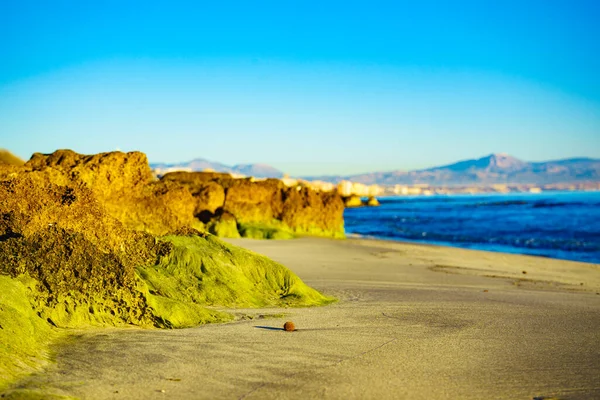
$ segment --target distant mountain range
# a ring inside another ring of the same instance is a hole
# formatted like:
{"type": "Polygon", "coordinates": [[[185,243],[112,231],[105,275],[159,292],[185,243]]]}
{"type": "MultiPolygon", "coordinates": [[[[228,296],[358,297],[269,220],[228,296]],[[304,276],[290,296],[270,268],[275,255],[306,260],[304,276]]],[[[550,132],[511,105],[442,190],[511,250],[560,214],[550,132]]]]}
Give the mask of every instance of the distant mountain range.
{"type": "Polygon", "coordinates": [[[320,180],[336,183],[342,180],[348,180],[365,184],[392,185],[407,185],[424,184],[435,186],[477,185],[500,184],[534,184],[539,185],[557,183],[564,183],[588,181],[600,181],[600,159],[582,158],[576,158],[543,162],[526,162],[506,154],[492,154],[478,159],[462,161],[447,165],[425,169],[410,171],[392,171],[343,176],[329,176],[305,177],[309,180],[320,180]]]}
{"type": "MultiPolygon", "coordinates": [[[[410,171],[401,170],[351,175],[335,175],[300,177],[306,180],[318,180],[335,183],[345,180],[371,185],[372,184],[389,186],[398,184],[405,185],[425,184],[435,186],[479,185],[500,184],[534,184],[539,185],[557,183],[564,183],[588,181],[600,181],[600,159],[582,158],[575,158],[543,162],[526,162],[506,154],[499,153],[490,155],[477,159],[462,161],[447,165],[425,169],[410,171]]],[[[242,164],[231,166],[202,159],[196,159],[186,163],[165,164],[161,163],[150,163],[152,168],[161,172],[178,169],[193,171],[202,171],[207,169],[262,178],[283,178],[283,172],[271,166],[263,164],[242,164]]]]}
{"type": "Polygon", "coordinates": [[[150,163],[150,167],[160,173],[164,173],[170,170],[180,170],[197,171],[212,170],[216,172],[222,172],[235,174],[239,174],[247,176],[253,176],[259,178],[282,178],[284,173],[271,166],[264,164],[240,164],[231,166],[199,158],[188,162],[168,164],[166,163],[150,163]]]}

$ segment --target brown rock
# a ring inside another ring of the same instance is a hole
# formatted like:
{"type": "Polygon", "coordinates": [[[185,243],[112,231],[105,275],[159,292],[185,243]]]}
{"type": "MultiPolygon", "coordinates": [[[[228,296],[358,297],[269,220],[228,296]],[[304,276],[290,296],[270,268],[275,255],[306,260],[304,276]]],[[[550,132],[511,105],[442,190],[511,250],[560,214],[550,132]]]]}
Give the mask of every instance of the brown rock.
{"type": "Polygon", "coordinates": [[[366,205],[371,207],[375,207],[380,206],[380,204],[378,200],[373,196],[372,196],[368,198],[366,205]]]}
{"type": "Polygon", "coordinates": [[[294,323],[290,321],[286,321],[283,327],[284,330],[289,332],[297,330],[296,329],[294,323]]]}
{"type": "Polygon", "coordinates": [[[91,190],[108,212],[123,223],[129,228],[159,235],[165,234],[187,226],[193,226],[194,220],[195,200],[186,188],[173,182],[155,182],[145,155],[140,152],[123,153],[119,152],[104,153],[93,155],[82,155],[69,150],[59,150],[51,154],[35,153],[25,165],[26,168],[45,174],[51,182],[62,184],[69,182],[79,182],[91,190]]]}
{"type": "Polygon", "coordinates": [[[359,207],[363,206],[363,204],[360,196],[355,195],[351,195],[343,198],[344,206],[347,208],[355,207],[359,207]]]}

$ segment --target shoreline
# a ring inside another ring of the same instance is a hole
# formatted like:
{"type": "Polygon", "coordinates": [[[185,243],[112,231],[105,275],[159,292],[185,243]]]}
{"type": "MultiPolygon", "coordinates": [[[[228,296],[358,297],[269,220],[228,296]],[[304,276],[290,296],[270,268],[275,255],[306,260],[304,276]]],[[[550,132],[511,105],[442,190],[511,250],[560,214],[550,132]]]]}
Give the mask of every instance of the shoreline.
{"type": "Polygon", "coordinates": [[[410,244],[448,248],[489,252],[494,253],[518,255],[544,258],[554,260],[575,262],[600,265],[600,262],[592,262],[569,258],[561,258],[543,254],[530,253],[519,251],[520,248],[508,246],[509,245],[503,246],[509,249],[514,248],[516,251],[509,251],[481,248],[477,248],[462,246],[448,242],[424,241],[412,240],[404,238],[400,238],[396,239],[392,238],[380,237],[369,235],[364,235],[357,233],[347,233],[345,238],[350,239],[380,241],[405,244],[410,244]]]}
{"type": "MultiPolygon", "coordinates": [[[[493,280],[509,282],[510,285],[540,290],[564,290],[577,292],[600,293],[600,264],[551,258],[534,255],[499,252],[475,249],[468,249],[429,243],[417,243],[373,238],[349,237],[344,240],[310,237],[303,237],[291,241],[304,241],[310,246],[317,246],[321,243],[346,243],[346,248],[369,248],[373,254],[379,254],[383,257],[388,257],[392,254],[404,256],[402,260],[398,260],[397,267],[425,268],[431,271],[448,275],[475,276],[493,280]]],[[[275,252],[264,254],[294,270],[295,263],[278,254],[275,247],[286,247],[286,241],[272,241],[280,244],[269,245],[269,241],[264,242],[250,239],[225,239],[229,242],[259,252],[264,249],[275,252]]],[[[310,283],[312,276],[300,276],[310,283]]]]}

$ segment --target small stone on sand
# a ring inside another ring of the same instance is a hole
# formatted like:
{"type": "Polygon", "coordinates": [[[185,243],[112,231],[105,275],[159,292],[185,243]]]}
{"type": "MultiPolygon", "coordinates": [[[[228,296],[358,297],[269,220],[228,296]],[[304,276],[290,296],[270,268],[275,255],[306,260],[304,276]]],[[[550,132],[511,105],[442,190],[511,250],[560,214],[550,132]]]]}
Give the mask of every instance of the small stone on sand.
{"type": "Polygon", "coordinates": [[[293,322],[289,321],[286,321],[283,327],[285,331],[292,332],[290,331],[295,331],[295,326],[293,322]]]}

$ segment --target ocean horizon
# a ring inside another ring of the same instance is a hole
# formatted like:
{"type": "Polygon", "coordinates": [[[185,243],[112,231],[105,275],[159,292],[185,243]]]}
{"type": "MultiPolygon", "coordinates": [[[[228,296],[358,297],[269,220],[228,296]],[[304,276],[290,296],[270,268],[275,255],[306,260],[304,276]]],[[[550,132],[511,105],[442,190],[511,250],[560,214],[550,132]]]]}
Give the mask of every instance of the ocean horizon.
{"type": "Polygon", "coordinates": [[[344,214],[346,234],[369,238],[441,245],[463,248],[539,256],[592,263],[600,263],[600,192],[543,192],[539,193],[480,194],[468,195],[462,194],[419,196],[390,196],[380,197],[380,207],[347,208],[344,214]]]}

